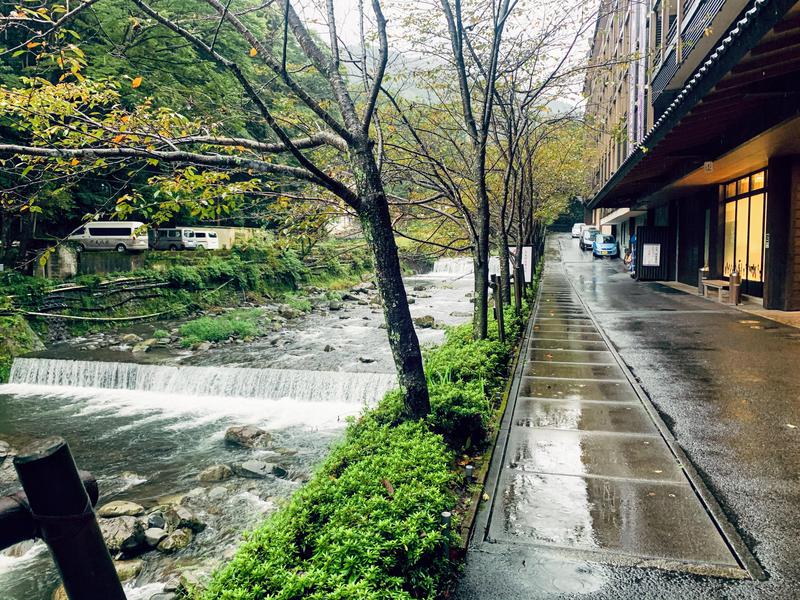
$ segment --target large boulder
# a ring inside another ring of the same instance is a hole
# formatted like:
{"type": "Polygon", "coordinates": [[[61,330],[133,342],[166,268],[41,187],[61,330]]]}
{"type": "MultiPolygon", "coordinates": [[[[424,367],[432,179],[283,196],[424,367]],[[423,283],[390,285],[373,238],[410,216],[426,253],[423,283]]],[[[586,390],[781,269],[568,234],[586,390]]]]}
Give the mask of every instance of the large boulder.
{"type": "Polygon", "coordinates": [[[120,342],[127,344],[134,344],[138,343],[142,341],[142,337],[136,334],[132,333],[128,333],[120,336],[120,342]]]}
{"type": "Polygon", "coordinates": [[[266,431],[255,426],[249,425],[243,426],[232,426],[227,429],[224,438],[227,443],[248,448],[267,448],[271,444],[272,436],[266,431]]]}
{"type": "Polygon", "coordinates": [[[174,531],[168,535],[158,544],[157,548],[160,552],[167,553],[172,553],[187,547],[191,543],[193,536],[192,531],[189,529],[182,528],[174,531]]]}
{"type": "Polygon", "coordinates": [[[233,470],[228,466],[224,464],[216,464],[218,465],[213,465],[203,470],[198,476],[198,480],[204,482],[214,482],[223,481],[233,476],[233,470]]]}
{"type": "Polygon", "coordinates": [[[124,501],[113,501],[104,505],[97,510],[97,516],[104,518],[112,518],[124,516],[128,516],[135,517],[144,514],[145,510],[141,505],[132,502],[124,501]]]}
{"type": "Polygon", "coordinates": [[[143,549],[144,545],[144,533],[145,529],[143,521],[132,516],[122,516],[118,517],[98,520],[103,538],[109,550],[112,554],[122,553],[131,554],[143,549]]]}

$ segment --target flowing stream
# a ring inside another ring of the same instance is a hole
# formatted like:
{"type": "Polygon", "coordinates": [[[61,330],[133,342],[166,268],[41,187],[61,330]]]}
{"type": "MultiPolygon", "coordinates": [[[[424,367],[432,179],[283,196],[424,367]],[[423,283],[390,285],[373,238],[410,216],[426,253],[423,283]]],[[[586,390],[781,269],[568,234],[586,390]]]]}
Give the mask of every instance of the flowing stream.
{"type": "MultiPolygon", "coordinates": [[[[0,439],[18,448],[32,440],[58,434],[68,441],[79,467],[91,471],[99,480],[102,504],[111,500],[131,500],[150,508],[189,493],[184,502],[201,516],[207,526],[187,548],[169,556],[153,551],[142,555],[144,569],[126,588],[129,599],[150,599],[168,579],[197,569],[206,571],[232,555],[244,531],[256,525],[301,484],[340,436],[346,420],[381,398],[397,382],[380,309],[347,301],[343,310],[315,312],[296,322],[289,322],[271,338],[215,348],[207,352],[149,352],[140,356],[107,348],[88,350],[77,341],[57,346],[39,355],[15,360],[9,384],[0,386],[0,439]],[[246,479],[238,477],[211,484],[198,483],[197,474],[211,464],[237,464],[250,459],[280,462],[289,472],[288,478],[246,479]],[[265,451],[226,446],[222,437],[228,426],[252,424],[271,431],[275,447],[265,451]]],[[[470,259],[440,259],[429,274],[406,278],[413,316],[432,315],[438,324],[456,324],[470,318],[471,263],[470,259]]],[[[4,600],[50,600],[59,579],[44,544],[22,545],[0,553],[0,597],[4,600]]],[[[0,495],[18,489],[12,470],[0,468],[0,495]]],[[[424,346],[441,342],[442,329],[419,329],[418,333],[424,346]]]]}

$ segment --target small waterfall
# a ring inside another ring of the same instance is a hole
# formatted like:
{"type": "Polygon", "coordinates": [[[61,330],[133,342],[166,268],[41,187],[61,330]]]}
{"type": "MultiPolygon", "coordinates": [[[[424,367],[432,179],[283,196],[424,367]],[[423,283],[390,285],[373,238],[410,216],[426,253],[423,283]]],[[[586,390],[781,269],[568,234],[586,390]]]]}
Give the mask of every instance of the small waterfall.
{"type": "Polygon", "coordinates": [[[330,402],[363,403],[376,401],[398,384],[393,374],[222,367],[181,367],[127,363],[30,358],[17,358],[12,365],[9,383],[14,384],[84,388],[132,390],[189,396],[260,398],[271,400],[289,399],[308,402],[330,402]]]}
{"type": "Polygon", "coordinates": [[[469,257],[462,257],[450,258],[446,257],[437,259],[434,264],[432,274],[447,276],[458,276],[470,274],[473,270],[473,260],[469,257]]]}
{"type": "MultiPolygon", "coordinates": [[[[471,257],[458,257],[456,258],[440,258],[435,261],[432,274],[446,276],[461,276],[473,273],[473,261],[471,257]]],[[[500,270],[500,262],[499,257],[491,256],[489,262],[489,273],[499,274],[500,270]]]]}

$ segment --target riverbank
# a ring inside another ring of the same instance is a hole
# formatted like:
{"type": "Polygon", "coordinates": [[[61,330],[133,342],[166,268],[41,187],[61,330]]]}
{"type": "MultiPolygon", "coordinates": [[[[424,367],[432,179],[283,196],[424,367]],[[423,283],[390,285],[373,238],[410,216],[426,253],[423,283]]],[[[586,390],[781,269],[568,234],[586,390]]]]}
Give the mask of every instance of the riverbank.
{"type": "MultiPolygon", "coordinates": [[[[90,339],[89,348],[121,348],[141,352],[171,344],[197,348],[257,338],[279,329],[286,320],[297,319],[315,308],[324,307],[337,311],[342,305],[343,295],[352,294],[351,287],[363,284],[356,292],[374,289],[361,281],[371,273],[371,262],[365,246],[356,240],[321,244],[302,261],[292,250],[266,238],[255,238],[229,251],[211,252],[146,252],[143,270],[103,276],[81,276],[64,283],[7,272],[0,277],[0,312],[8,315],[0,319],[0,383],[7,381],[13,357],[41,349],[43,341],[49,345],[76,338],[90,339]],[[130,330],[138,324],[164,321],[166,327],[143,328],[144,333],[130,330]]],[[[379,306],[374,290],[365,300],[379,306]]]]}

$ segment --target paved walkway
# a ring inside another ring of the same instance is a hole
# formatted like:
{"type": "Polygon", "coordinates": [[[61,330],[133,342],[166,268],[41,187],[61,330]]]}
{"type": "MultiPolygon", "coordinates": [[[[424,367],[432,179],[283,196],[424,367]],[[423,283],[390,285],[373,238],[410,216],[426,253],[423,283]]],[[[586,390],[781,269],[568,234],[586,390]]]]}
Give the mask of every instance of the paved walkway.
{"type": "MultiPolygon", "coordinates": [[[[727,461],[720,465],[720,481],[708,477],[704,459],[702,480],[683,452],[680,436],[675,440],[676,419],[660,406],[661,416],[652,404],[673,396],[676,390],[693,389],[693,399],[720,396],[709,384],[724,381],[725,372],[697,381],[697,372],[674,342],[690,333],[699,339],[698,322],[710,319],[715,327],[729,326],[743,313],[655,284],[636,284],[609,261],[595,261],[573,248],[568,237],[554,237],[548,245],[548,260],[525,360],[512,390],[516,399],[507,412],[487,486],[492,499],[483,506],[468,556],[467,568],[457,595],[461,598],[618,597],[797,597],[800,584],[775,586],[775,581],[754,581],[749,575],[759,575],[759,568],[728,518],[739,519],[727,502],[720,508],[706,484],[719,493],[720,484],[739,479],[727,461]],[[646,394],[628,367],[635,363],[646,394]],[[680,382],[673,375],[680,364],[686,369],[680,382]],[[686,576],[688,571],[717,577],[686,576]]],[[[730,436],[702,448],[703,454],[723,454],[725,444],[741,444],[743,440],[730,436]]],[[[800,498],[796,478],[774,483],[792,488],[791,499],[800,498]]],[[[789,342],[782,360],[800,357],[797,344],[789,342]]],[[[789,467],[797,469],[796,452],[789,452],[789,467]]],[[[798,508],[782,504],[783,511],[796,514],[798,508]]],[[[707,406],[695,408],[699,420],[707,406]]],[[[780,522],[772,535],[782,536],[780,522]]],[[[715,347],[704,349],[713,355],[720,351],[715,347]]],[[[780,578],[791,578],[790,568],[780,578]]],[[[784,425],[783,433],[795,431],[784,425]]]]}

